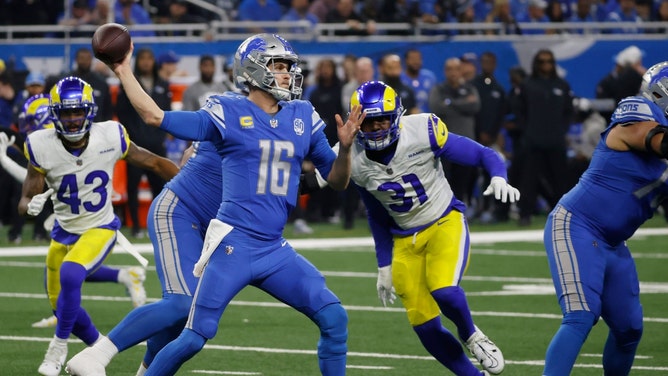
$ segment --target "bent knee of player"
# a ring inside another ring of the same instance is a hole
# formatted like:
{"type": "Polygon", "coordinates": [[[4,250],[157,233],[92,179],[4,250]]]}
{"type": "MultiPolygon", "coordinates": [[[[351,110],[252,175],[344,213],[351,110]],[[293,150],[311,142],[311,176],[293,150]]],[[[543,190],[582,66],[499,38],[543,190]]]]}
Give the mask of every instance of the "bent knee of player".
{"type": "Polygon", "coordinates": [[[185,326],[207,339],[211,339],[216,335],[218,328],[221,314],[219,309],[208,308],[200,305],[197,305],[195,309],[195,313],[185,326]]]}
{"type": "Polygon", "coordinates": [[[565,314],[562,320],[562,325],[570,326],[576,329],[581,332],[588,333],[597,321],[598,317],[591,312],[582,310],[580,311],[572,311],[565,314]]]}
{"type": "Polygon", "coordinates": [[[319,311],[314,315],[313,320],[319,327],[321,335],[318,345],[319,356],[325,358],[331,356],[335,356],[347,353],[347,341],[348,333],[347,328],[348,320],[348,316],[344,308],[340,303],[328,305],[319,311]]]}

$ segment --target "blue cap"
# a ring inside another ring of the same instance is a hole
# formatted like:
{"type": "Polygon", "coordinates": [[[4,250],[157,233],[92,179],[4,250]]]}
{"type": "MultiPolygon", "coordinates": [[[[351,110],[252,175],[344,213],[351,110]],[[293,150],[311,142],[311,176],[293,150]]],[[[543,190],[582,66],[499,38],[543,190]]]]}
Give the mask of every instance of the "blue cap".
{"type": "Polygon", "coordinates": [[[45,86],[45,78],[43,74],[38,72],[32,72],[26,77],[25,82],[25,86],[39,85],[44,86],[45,86]]]}
{"type": "Polygon", "coordinates": [[[165,63],[178,63],[180,59],[180,57],[173,51],[169,51],[167,52],[162,54],[157,57],[156,62],[159,66],[165,63]]]}

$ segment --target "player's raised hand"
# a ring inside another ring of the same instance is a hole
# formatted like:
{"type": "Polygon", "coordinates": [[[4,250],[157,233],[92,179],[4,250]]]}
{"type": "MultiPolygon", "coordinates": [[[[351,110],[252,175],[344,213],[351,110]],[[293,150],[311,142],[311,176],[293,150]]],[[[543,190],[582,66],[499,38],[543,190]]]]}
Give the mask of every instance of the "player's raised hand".
{"type": "Polygon", "coordinates": [[[385,308],[389,304],[393,304],[396,298],[395,290],[392,284],[391,266],[390,265],[378,268],[377,290],[379,299],[385,308]]]}
{"type": "Polygon", "coordinates": [[[345,123],[343,121],[340,115],[336,114],[335,116],[337,124],[337,131],[340,147],[345,148],[350,148],[355,139],[356,136],[367,113],[362,112],[362,106],[358,105],[353,107],[345,123]]]}
{"type": "Polygon", "coordinates": [[[7,151],[8,147],[14,144],[15,140],[15,136],[8,137],[7,133],[3,132],[0,132],[0,157],[1,157],[5,156],[7,151]]]}
{"type": "Polygon", "coordinates": [[[500,200],[504,203],[508,202],[513,203],[520,200],[520,194],[519,190],[511,186],[504,178],[497,176],[491,178],[490,184],[483,193],[484,196],[494,194],[495,199],[500,200]]]}
{"type": "Polygon", "coordinates": [[[41,212],[46,201],[53,194],[54,190],[53,188],[49,188],[48,190],[40,194],[33,196],[27,207],[27,214],[33,216],[37,216],[41,212]]]}

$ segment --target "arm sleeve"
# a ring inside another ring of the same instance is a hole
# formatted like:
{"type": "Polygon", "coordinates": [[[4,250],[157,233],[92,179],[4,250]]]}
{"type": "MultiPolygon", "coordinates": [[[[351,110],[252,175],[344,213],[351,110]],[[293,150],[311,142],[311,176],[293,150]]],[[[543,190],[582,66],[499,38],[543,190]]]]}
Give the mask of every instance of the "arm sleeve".
{"type": "Polygon", "coordinates": [[[159,128],[178,138],[194,141],[195,140],[202,141],[206,140],[215,142],[220,140],[222,137],[218,131],[216,126],[212,126],[204,112],[200,111],[193,112],[189,111],[166,111],[162,122],[159,128]]]}
{"type": "Polygon", "coordinates": [[[391,217],[377,199],[374,198],[369,192],[355,184],[355,186],[358,190],[361,198],[367,210],[367,217],[374,241],[375,245],[375,249],[378,267],[382,267],[390,265],[392,261],[393,237],[390,228],[392,221],[391,217]]]}
{"type": "Polygon", "coordinates": [[[27,175],[27,170],[14,161],[6,155],[2,155],[0,158],[0,165],[15,179],[22,184],[27,175]]]}
{"type": "Polygon", "coordinates": [[[484,146],[466,137],[451,133],[450,132],[448,138],[443,148],[436,153],[437,157],[443,157],[450,161],[463,165],[484,167],[491,177],[498,176],[507,179],[507,170],[504,162],[495,150],[484,146]]]}

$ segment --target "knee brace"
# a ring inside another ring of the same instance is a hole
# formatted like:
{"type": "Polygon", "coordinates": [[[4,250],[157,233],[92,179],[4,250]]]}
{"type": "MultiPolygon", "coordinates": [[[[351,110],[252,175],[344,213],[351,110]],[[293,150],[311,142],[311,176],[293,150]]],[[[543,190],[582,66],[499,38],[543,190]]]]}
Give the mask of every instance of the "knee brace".
{"type": "Polygon", "coordinates": [[[340,356],[347,353],[347,329],[348,317],[346,311],[340,303],[337,303],[328,305],[316,313],[312,319],[319,327],[321,335],[318,344],[318,353],[320,358],[328,359],[327,358],[340,356]]]}

